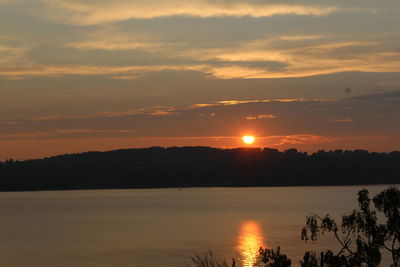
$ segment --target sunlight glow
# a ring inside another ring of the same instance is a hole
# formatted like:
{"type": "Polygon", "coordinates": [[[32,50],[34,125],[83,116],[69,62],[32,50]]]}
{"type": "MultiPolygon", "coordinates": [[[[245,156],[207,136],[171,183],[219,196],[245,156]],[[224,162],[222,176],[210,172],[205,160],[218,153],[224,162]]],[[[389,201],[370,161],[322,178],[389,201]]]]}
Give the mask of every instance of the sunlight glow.
{"type": "Polygon", "coordinates": [[[261,247],[265,248],[264,237],[260,226],[258,222],[254,221],[246,221],[241,224],[240,228],[240,232],[237,240],[237,244],[236,248],[240,255],[240,259],[243,267],[253,267],[257,259],[258,252],[261,247]]]}
{"type": "Polygon", "coordinates": [[[253,136],[243,136],[242,139],[245,144],[249,144],[249,145],[254,143],[255,139],[255,137],[253,136]]]}

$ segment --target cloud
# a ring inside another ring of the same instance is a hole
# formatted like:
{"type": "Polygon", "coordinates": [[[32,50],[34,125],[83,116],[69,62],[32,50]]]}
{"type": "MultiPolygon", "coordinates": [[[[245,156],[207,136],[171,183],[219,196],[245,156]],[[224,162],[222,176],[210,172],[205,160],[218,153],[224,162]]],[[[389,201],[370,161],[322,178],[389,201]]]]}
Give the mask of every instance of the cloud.
{"type": "Polygon", "coordinates": [[[57,120],[62,119],[65,117],[58,115],[48,115],[50,116],[36,117],[31,119],[34,121],[46,121],[57,120]]]}
{"type": "Polygon", "coordinates": [[[143,75],[152,72],[158,72],[166,70],[179,71],[193,71],[204,69],[204,65],[164,65],[142,66],[137,65],[135,66],[117,66],[73,65],[46,65],[30,64],[32,65],[12,66],[8,66],[0,67],[0,76],[4,76],[10,78],[37,77],[55,77],[69,75],[80,75],[84,76],[99,75],[113,75],[112,77],[119,77],[115,75],[123,74],[124,78],[143,75]]]}
{"type": "Polygon", "coordinates": [[[158,110],[148,113],[148,115],[155,116],[165,116],[169,115],[174,114],[174,112],[161,110],[158,110]]]}
{"type": "Polygon", "coordinates": [[[102,50],[140,50],[153,51],[163,49],[167,45],[166,42],[155,35],[142,33],[122,32],[118,27],[114,26],[108,26],[98,30],[94,31],[81,38],[81,40],[73,41],[64,45],[67,47],[84,50],[89,50],[93,49],[102,50]]]}
{"type": "Polygon", "coordinates": [[[16,125],[20,123],[20,121],[0,121],[0,125],[16,125]]]}
{"type": "MultiPolygon", "coordinates": [[[[28,61],[26,55],[29,48],[25,47],[0,46],[0,64],[0,76],[4,76],[10,79],[22,79],[26,77],[78,75],[84,76],[95,75],[102,75],[117,80],[131,80],[138,79],[149,73],[164,71],[177,71],[181,72],[194,71],[203,73],[212,79],[263,79],[304,77],[343,72],[400,72],[400,53],[397,48],[391,45],[390,36],[366,37],[355,39],[349,36],[307,35],[296,34],[292,35],[278,35],[266,38],[265,37],[231,44],[214,44],[210,47],[202,47],[198,43],[170,41],[166,36],[155,37],[151,34],[133,33],[127,33],[113,27],[107,27],[89,34],[81,40],[73,41],[63,45],[79,49],[82,54],[87,50],[99,50],[96,55],[100,58],[106,55],[101,53],[111,53],[117,50],[126,53],[138,50],[142,52],[140,64],[135,65],[113,65],[79,64],[75,65],[69,64],[46,65],[28,61]]],[[[129,54],[133,59],[136,54],[129,54]]]]}
{"type": "Polygon", "coordinates": [[[47,132],[43,131],[40,132],[22,133],[4,134],[0,135],[0,140],[3,139],[7,139],[16,140],[20,139],[29,140],[38,138],[43,137],[47,137],[51,135],[47,132]]]}
{"type": "MultiPolygon", "coordinates": [[[[25,140],[33,140],[44,137],[48,139],[58,138],[62,135],[66,135],[75,134],[85,134],[108,133],[114,134],[137,133],[137,130],[112,130],[78,129],[58,129],[54,131],[25,133],[19,133],[4,135],[0,135],[0,139],[25,140]]],[[[272,145],[301,144],[313,143],[314,144],[332,141],[334,138],[325,136],[311,135],[272,135],[270,136],[258,136],[255,138],[264,142],[268,142],[272,145]]],[[[161,135],[159,136],[149,136],[151,137],[141,136],[131,137],[132,139],[141,140],[153,140],[157,139],[172,140],[208,140],[212,139],[223,140],[241,140],[242,136],[182,136],[170,137],[161,135]]]]}
{"type": "Polygon", "coordinates": [[[135,109],[126,111],[119,112],[121,111],[112,112],[114,111],[107,112],[109,111],[103,112],[97,112],[96,114],[90,115],[81,116],[80,118],[85,119],[87,119],[99,117],[113,117],[130,116],[134,115],[143,114],[146,112],[146,109],[142,108],[137,108],[139,109],[135,109]]]}
{"type": "Polygon", "coordinates": [[[4,65],[13,64],[24,59],[24,58],[26,54],[29,49],[29,47],[25,46],[16,46],[14,45],[1,43],[1,38],[0,40],[0,66],[4,65]]]}
{"type": "Polygon", "coordinates": [[[235,47],[231,47],[219,50],[213,49],[203,53],[203,59],[214,59],[221,62],[224,62],[224,66],[216,65],[209,66],[206,70],[211,76],[222,79],[231,79],[240,78],[244,79],[255,78],[277,78],[302,77],[343,72],[400,72],[400,53],[389,46],[382,41],[368,40],[351,40],[335,41],[334,38],[323,38],[319,39],[314,36],[302,36],[294,35],[285,37],[263,38],[243,43],[235,47]],[[281,67],[277,68],[273,68],[252,66],[249,62],[274,62],[281,63],[281,67]],[[305,43],[298,43],[299,40],[309,41],[305,43]],[[308,42],[312,39],[312,43],[308,42]]]}
{"type": "Polygon", "coordinates": [[[62,138],[66,136],[76,136],[88,135],[93,136],[97,134],[105,134],[109,135],[120,134],[128,134],[137,133],[137,130],[127,129],[57,129],[53,130],[33,132],[16,133],[4,134],[0,135],[0,140],[28,140],[43,139],[47,139],[62,138]]]}
{"type": "Polygon", "coordinates": [[[76,119],[85,120],[97,118],[110,118],[130,116],[140,115],[157,116],[165,116],[175,114],[179,110],[189,109],[187,108],[180,109],[175,107],[161,106],[153,106],[155,107],[144,108],[140,108],[124,111],[102,111],[92,114],[73,116],[49,115],[50,116],[35,117],[30,120],[35,121],[51,121],[68,120],[72,120],[76,119]]]}
{"type": "MultiPolygon", "coordinates": [[[[102,111],[91,114],[75,116],[70,116],[52,115],[32,118],[31,121],[47,121],[79,119],[86,120],[96,118],[110,118],[130,116],[140,115],[163,116],[171,115],[190,110],[194,110],[215,107],[231,106],[247,104],[264,103],[291,103],[322,102],[329,102],[338,101],[335,99],[318,99],[296,98],[289,98],[285,99],[264,99],[242,100],[224,100],[207,103],[192,104],[192,105],[180,107],[164,106],[155,106],[147,108],[140,108],[124,111],[102,111]]],[[[260,114],[254,117],[255,119],[273,119],[278,117],[272,114],[260,114]]],[[[216,114],[213,112],[208,115],[213,118],[216,114]]],[[[252,117],[246,117],[250,121],[252,117]]]]}
{"type": "Polygon", "coordinates": [[[265,120],[273,119],[277,118],[277,116],[272,114],[259,114],[261,115],[252,116],[248,116],[244,118],[247,120],[256,120],[260,119],[265,120]]]}
{"type": "Polygon", "coordinates": [[[354,121],[350,118],[346,118],[340,119],[334,118],[330,120],[333,122],[345,123],[349,123],[354,121]]]}
{"type": "Polygon", "coordinates": [[[256,18],[273,16],[278,15],[300,15],[317,16],[326,15],[338,11],[338,7],[332,6],[304,5],[286,4],[266,4],[265,2],[243,1],[221,1],[199,0],[164,0],[148,1],[144,0],[124,1],[120,0],[112,1],[89,1],[67,0],[41,0],[49,11],[45,14],[55,20],[65,23],[88,25],[133,19],[150,19],[162,17],[182,16],[203,18],[216,17],[243,17],[247,16],[256,18]]]}
{"type": "Polygon", "coordinates": [[[0,140],[0,146],[13,142],[22,148],[22,143],[31,140],[43,141],[48,140],[47,144],[59,142],[72,145],[62,148],[69,152],[72,147],[76,147],[74,151],[82,149],[91,150],[101,148],[103,140],[111,140],[109,144],[121,143],[121,147],[131,147],[159,145],[167,146],[180,145],[206,145],[222,147],[237,147],[242,145],[240,136],[249,132],[257,137],[257,145],[283,149],[295,147],[309,151],[314,149],[363,148],[382,151],[393,149],[394,144],[400,144],[395,137],[399,135],[398,117],[400,104],[399,91],[341,99],[306,99],[302,98],[284,99],[261,99],[243,100],[235,99],[196,104],[179,107],[167,106],[153,106],[146,108],[115,112],[102,112],[76,117],[65,117],[54,115],[28,121],[22,121],[18,124],[4,126],[0,140]],[[90,149],[82,140],[90,140],[94,146],[90,149]],[[71,146],[78,141],[82,146],[71,146]],[[245,115],[252,118],[246,120],[245,115]],[[128,129],[132,125],[135,129],[128,129]]]}
{"type": "Polygon", "coordinates": [[[113,130],[95,129],[58,129],[57,128],[56,133],[65,134],[84,134],[103,133],[134,133],[139,132],[136,130],[124,130],[126,129],[120,130],[113,130]]]}
{"type": "MultiPolygon", "coordinates": [[[[390,139],[395,138],[394,136],[376,135],[371,135],[349,136],[343,137],[306,134],[300,134],[296,135],[283,135],[263,137],[272,147],[297,147],[305,145],[319,146],[318,149],[322,149],[323,145],[330,145],[334,144],[336,145],[342,143],[347,145],[348,142],[352,142],[356,144],[357,141],[366,142],[373,142],[386,141],[390,139]]],[[[352,148],[356,147],[357,149],[357,144],[352,148]]]]}
{"type": "Polygon", "coordinates": [[[265,137],[272,147],[273,146],[297,145],[310,144],[320,144],[333,142],[336,138],[328,136],[312,135],[308,134],[305,134],[301,135],[289,135],[273,136],[265,137]]]}
{"type": "Polygon", "coordinates": [[[117,76],[113,76],[112,78],[118,80],[134,80],[139,78],[141,76],[137,75],[121,75],[117,76]]]}
{"type": "Polygon", "coordinates": [[[283,35],[279,37],[281,40],[290,41],[296,41],[313,40],[320,39],[328,37],[325,35],[283,35]]]}
{"type": "MultiPolygon", "coordinates": [[[[391,30],[385,23],[375,25],[381,34],[372,34],[362,31],[354,35],[354,29],[348,30],[334,26],[340,18],[323,16],[336,12],[344,12],[343,19],[350,19],[350,14],[358,3],[347,3],[343,0],[333,3],[308,1],[273,1],[251,0],[117,0],[113,1],[97,0],[19,0],[12,11],[25,23],[29,20],[25,12],[18,13],[17,8],[29,8],[32,13],[52,16],[57,23],[87,25],[102,24],[89,27],[72,27],[48,23],[49,31],[38,31],[42,24],[32,23],[28,31],[36,34],[26,34],[19,32],[17,25],[10,27],[10,31],[20,35],[18,40],[11,41],[0,36],[0,76],[15,80],[32,77],[75,75],[87,76],[92,75],[103,75],[122,83],[127,80],[139,79],[148,73],[170,70],[183,72],[192,71],[200,72],[212,79],[258,79],[303,77],[343,72],[400,72],[400,54],[397,46],[398,32],[384,33],[391,30]],[[255,18],[287,14],[321,16],[317,18],[298,18],[299,25],[291,28],[291,20],[279,22],[282,18],[263,20],[248,20],[248,17],[255,18]],[[206,18],[246,17],[246,23],[233,22],[231,27],[238,27],[238,32],[227,31],[224,25],[231,25],[230,19],[210,19],[198,21],[188,20],[190,24],[186,24],[187,17],[206,18]],[[133,19],[148,19],[173,16],[186,16],[178,20],[167,20],[137,21],[130,23],[107,23],[133,19]],[[310,25],[313,21],[317,25],[324,24],[323,28],[310,25]],[[51,32],[52,38],[47,36],[51,32]]],[[[386,1],[382,6],[370,2],[365,6],[386,9],[392,5],[386,1]]],[[[360,18],[361,22],[368,20],[371,16],[363,14],[360,18]]]]}

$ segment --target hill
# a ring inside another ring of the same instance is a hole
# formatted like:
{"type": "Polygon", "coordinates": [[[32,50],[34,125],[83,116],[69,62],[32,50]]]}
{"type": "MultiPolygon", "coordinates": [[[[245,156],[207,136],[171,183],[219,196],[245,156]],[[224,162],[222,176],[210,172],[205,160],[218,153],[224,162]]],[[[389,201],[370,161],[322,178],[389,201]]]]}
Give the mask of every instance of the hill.
{"type": "Polygon", "coordinates": [[[96,189],[115,188],[152,188],[175,187],[215,187],[224,186],[228,187],[251,186],[302,186],[335,185],[376,184],[400,184],[399,168],[400,164],[400,152],[379,153],[362,150],[346,151],[341,150],[331,151],[321,151],[311,154],[291,149],[284,151],[268,148],[248,148],[222,149],[207,147],[152,147],[148,148],[119,150],[104,152],[89,152],[78,154],[70,154],[34,160],[22,161],[9,160],[4,162],[0,162],[0,191],[36,190],[96,189]]]}

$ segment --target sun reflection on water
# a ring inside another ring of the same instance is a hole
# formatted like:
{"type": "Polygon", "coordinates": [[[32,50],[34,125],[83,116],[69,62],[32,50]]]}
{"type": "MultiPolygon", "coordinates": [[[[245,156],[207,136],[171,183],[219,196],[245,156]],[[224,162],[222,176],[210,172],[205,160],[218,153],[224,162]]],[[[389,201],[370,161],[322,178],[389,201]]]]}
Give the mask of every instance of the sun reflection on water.
{"type": "Polygon", "coordinates": [[[236,248],[239,252],[243,267],[253,267],[255,263],[260,247],[265,247],[264,238],[261,228],[259,223],[255,221],[246,221],[241,224],[240,229],[239,235],[237,239],[237,244],[236,248]]]}

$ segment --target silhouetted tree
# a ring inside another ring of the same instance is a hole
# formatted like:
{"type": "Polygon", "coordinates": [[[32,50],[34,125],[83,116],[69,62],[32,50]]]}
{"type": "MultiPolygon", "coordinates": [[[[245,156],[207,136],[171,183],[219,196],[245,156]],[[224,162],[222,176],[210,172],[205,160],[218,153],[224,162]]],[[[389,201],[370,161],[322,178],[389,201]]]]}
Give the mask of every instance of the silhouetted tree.
{"type": "Polygon", "coordinates": [[[266,249],[260,248],[259,253],[259,262],[254,266],[267,267],[290,267],[291,265],[291,261],[285,254],[281,254],[279,246],[276,250],[272,249],[266,249]]]}
{"type": "Polygon", "coordinates": [[[375,208],[371,207],[371,201],[368,190],[364,189],[358,192],[358,202],[359,208],[342,217],[342,222],[340,226],[328,215],[321,217],[317,215],[308,216],[306,219],[306,225],[302,231],[302,240],[306,240],[316,241],[319,236],[327,232],[332,234],[340,246],[339,252],[335,253],[329,250],[325,252],[317,259],[315,253],[311,252],[305,253],[301,266],[333,266],[337,267],[346,266],[366,266],[370,267],[379,265],[382,258],[382,250],[388,251],[392,256],[392,267],[399,267],[400,245],[400,190],[394,187],[390,187],[374,197],[373,201],[375,208]],[[383,218],[378,221],[378,217],[383,218]]]}
{"type": "Polygon", "coordinates": [[[400,164],[400,152],[382,153],[371,153],[361,150],[347,151],[319,151],[309,155],[291,148],[283,152],[268,148],[250,148],[222,149],[206,147],[150,147],[152,148],[118,150],[105,152],[88,152],[79,154],[63,155],[37,160],[18,161],[8,160],[0,164],[0,191],[35,190],[51,190],[119,188],[148,188],[167,187],[264,186],[349,185],[360,184],[396,184],[400,183],[398,168],[400,164]]]}
{"type": "MultiPolygon", "coordinates": [[[[220,259],[215,256],[212,251],[208,251],[202,254],[197,254],[191,258],[192,262],[193,265],[197,267],[230,267],[226,260],[224,259],[220,259]]],[[[235,267],[235,261],[233,260],[231,267],[235,267]]]]}

